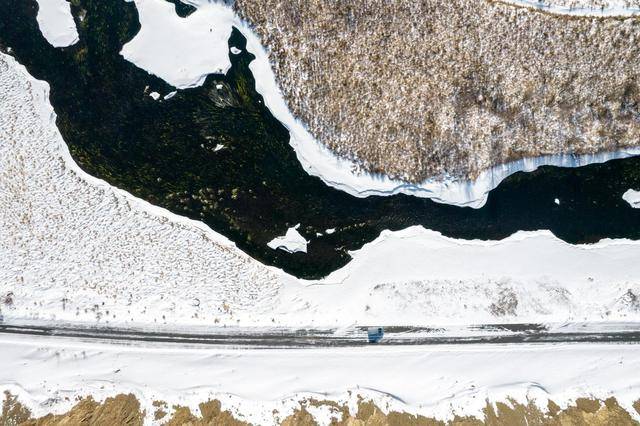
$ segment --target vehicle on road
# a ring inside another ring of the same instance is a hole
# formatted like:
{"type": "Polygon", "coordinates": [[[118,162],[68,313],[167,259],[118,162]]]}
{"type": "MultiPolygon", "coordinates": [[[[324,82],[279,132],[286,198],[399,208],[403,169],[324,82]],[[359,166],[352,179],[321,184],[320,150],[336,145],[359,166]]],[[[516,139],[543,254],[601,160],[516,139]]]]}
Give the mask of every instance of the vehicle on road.
{"type": "Polygon", "coordinates": [[[382,327],[369,327],[368,330],[368,339],[369,343],[377,343],[381,341],[383,337],[384,333],[384,331],[382,327]]]}

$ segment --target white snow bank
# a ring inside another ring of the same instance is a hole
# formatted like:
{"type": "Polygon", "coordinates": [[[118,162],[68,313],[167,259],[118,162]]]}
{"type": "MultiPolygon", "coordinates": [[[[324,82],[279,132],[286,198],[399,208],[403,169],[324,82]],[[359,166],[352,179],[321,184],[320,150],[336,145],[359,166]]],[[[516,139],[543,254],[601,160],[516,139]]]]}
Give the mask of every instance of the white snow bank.
{"type": "Polygon", "coordinates": [[[553,276],[557,281],[568,282],[581,281],[588,277],[596,280],[627,281],[640,280],[640,262],[633,261],[640,258],[640,242],[625,240],[603,240],[599,243],[587,245],[573,245],[560,240],[548,231],[520,231],[505,239],[497,241],[471,240],[462,240],[444,237],[438,232],[427,230],[420,226],[415,226],[399,231],[383,231],[377,239],[350,253],[353,259],[347,266],[329,275],[322,283],[344,283],[350,280],[385,282],[395,281],[399,276],[403,282],[426,278],[435,279],[470,279],[482,276],[506,276],[514,278],[527,278],[545,276],[553,276]]]}
{"type": "Polygon", "coordinates": [[[223,325],[300,327],[305,326],[343,327],[353,324],[407,325],[422,326],[488,323],[590,321],[640,321],[640,242],[607,240],[593,245],[569,245],[547,232],[521,232],[502,241],[466,241],[447,238],[417,226],[398,232],[383,232],[380,237],[352,254],[354,260],[322,281],[306,282],[261,264],[237,249],[234,244],[203,224],[155,207],[82,172],[71,158],[55,124],[55,115],[48,101],[48,84],[34,80],[11,56],[0,55],[0,139],[0,297],[11,295],[12,303],[0,306],[6,321],[23,320],[82,322],[123,326],[172,324],[177,327],[223,325]]]}
{"type": "Polygon", "coordinates": [[[197,10],[186,18],[181,18],[176,14],[174,5],[163,0],[135,0],[141,26],[141,30],[130,42],[123,46],[121,53],[123,57],[137,66],[159,77],[177,88],[187,88],[201,85],[209,73],[226,73],[231,65],[228,52],[228,40],[231,34],[234,15],[232,10],[217,2],[206,2],[200,5],[197,10]]]}
{"type": "MultiPolygon", "coordinates": [[[[99,400],[118,393],[134,393],[140,400],[148,422],[153,423],[153,400],[165,400],[170,407],[175,404],[188,405],[196,412],[198,403],[218,398],[223,408],[254,424],[266,425],[277,424],[273,410],[281,421],[296,408],[300,399],[312,397],[347,403],[355,415],[358,395],[373,399],[383,411],[404,411],[447,420],[455,414],[480,416],[487,401],[506,401],[509,396],[524,404],[529,397],[544,409],[549,398],[564,407],[579,397],[607,398],[613,395],[630,414],[639,417],[631,405],[640,393],[637,373],[640,368],[640,353],[636,345],[614,344],[530,345],[477,345],[414,347],[378,347],[290,350],[228,350],[217,348],[165,346],[161,345],[146,346],[90,343],[58,338],[2,335],[0,341],[0,390],[10,390],[29,406],[36,416],[66,411],[77,402],[76,397],[90,394],[99,400]]],[[[329,424],[326,417],[321,424],[329,424]]]]}
{"type": "Polygon", "coordinates": [[[627,5],[629,2],[625,0],[610,0],[603,2],[603,6],[599,7],[590,5],[594,3],[588,0],[584,1],[579,0],[575,1],[576,6],[569,6],[563,3],[567,2],[557,2],[554,0],[501,0],[502,2],[515,5],[543,11],[555,14],[577,16],[616,17],[626,17],[640,15],[640,8],[636,7],[631,7],[627,5]]]}
{"type": "Polygon", "coordinates": [[[640,208],[640,191],[632,190],[634,189],[629,189],[623,194],[622,198],[632,206],[630,207],[636,208],[640,208]]]}
{"type": "Polygon", "coordinates": [[[556,238],[549,231],[520,232],[502,241],[470,241],[450,239],[421,227],[412,227],[398,232],[384,231],[378,239],[351,253],[353,260],[343,268],[305,288],[282,287],[282,300],[288,311],[278,313],[281,322],[333,326],[344,324],[421,325],[436,325],[508,322],[540,322],[640,320],[640,243],[623,240],[605,240],[595,245],[570,245],[556,238]]]}
{"type": "MultiPolygon", "coordinates": [[[[74,44],[80,39],[72,16],[69,2],[65,0],[37,0],[38,6],[37,20],[39,28],[43,35],[52,46],[57,47],[66,47],[74,44]]],[[[3,13],[10,13],[8,10],[3,13]]]]}
{"type": "Polygon", "coordinates": [[[260,316],[271,310],[282,281],[280,271],[266,267],[237,249],[234,244],[202,223],[179,216],[152,205],[85,173],[75,164],[55,124],[56,115],[48,101],[49,88],[46,83],[34,79],[11,56],[0,54],[0,169],[0,297],[13,294],[14,306],[1,305],[0,309],[20,317],[127,324],[134,322],[149,324],[171,320],[213,324],[216,320],[229,324],[236,324],[235,312],[254,312],[260,316]]]}
{"type": "Polygon", "coordinates": [[[298,224],[293,227],[288,229],[285,235],[281,237],[277,237],[268,243],[268,247],[269,247],[275,250],[277,249],[281,249],[290,253],[301,252],[307,253],[307,247],[308,241],[296,230],[301,226],[298,224]]]}
{"type": "MultiPolygon", "coordinates": [[[[489,192],[508,176],[519,171],[532,171],[543,165],[574,167],[640,154],[640,148],[578,156],[570,154],[553,155],[528,158],[497,166],[483,172],[473,181],[454,178],[432,178],[418,184],[411,184],[390,178],[384,175],[358,172],[359,167],[353,161],[337,156],[313,137],[301,122],[292,115],[277,84],[267,52],[250,26],[235,15],[230,7],[216,2],[211,3],[205,0],[195,0],[188,2],[197,7],[197,11],[183,19],[176,14],[173,5],[160,0],[136,0],[142,28],[139,34],[123,48],[122,55],[128,60],[179,88],[183,88],[201,85],[208,73],[226,72],[230,66],[228,41],[233,25],[247,38],[247,50],[257,58],[249,65],[256,82],[256,89],[264,98],[266,105],[274,116],[287,127],[290,133],[290,143],[296,153],[298,159],[307,173],[321,178],[326,184],[358,197],[377,195],[382,196],[400,193],[433,199],[438,202],[478,208],[484,206],[489,192]]],[[[239,49],[232,45],[231,52],[235,54],[239,49]]]]}
{"type": "MultiPolygon", "coordinates": [[[[490,191],[496,188],[504,179],[517,172],[531,172],[542,166],[577,167],[640,155],[640,148],[629,148],[616,151],[581,155],[567,154],[549,155],[522,159],[496,166],[484,171],[474,180],[454,178],[431,178],[417,184],[413,184],[391,179],[385,175],[357,172],[358,167],[354,162],[337,156],[314,139],[298,121],[294,123],[285,119],[270,107],[273,114],[288,127],[291,133],[290,143],[295,148],[298,159],[309,174],[319,177],[328,185],[344,191],[356,197],[379,196],[386,196],[400,193],[430,199],[440,203],[479,208],[485,205],[490,191]]],[[[269,107],[271,99],[265,95],[265,102],[269,107]]]]}

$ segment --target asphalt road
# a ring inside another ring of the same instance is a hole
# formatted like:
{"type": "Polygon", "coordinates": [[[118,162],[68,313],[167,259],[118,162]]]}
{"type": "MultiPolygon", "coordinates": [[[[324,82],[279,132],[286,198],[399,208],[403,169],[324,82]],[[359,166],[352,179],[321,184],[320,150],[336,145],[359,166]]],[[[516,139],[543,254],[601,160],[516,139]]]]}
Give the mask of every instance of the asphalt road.
{"type": "MultiPolygon", "coordinates": [[[[214,330],[210,333],[180,333],[99,327],[87,327],[35,325],[15,325],[0,322],[0,334],[9,334],[64,337],[92,340],[124,342],[149,342],[191,345],[212,345],[262,348],[353,347],[371,345],[367,340],[366,328],[356,328],[346,333],[338,333],[328,330],[288,330],[263,332],[214,330]]],[[[542,326],[534,324],[514,324],[512,325],[489,325],[476,327],[460,336],[452,335],[436,329],[397,327],[386,327],[385,336],[377,345],[385,346],[398,345],[453,345],[478,344],[558,343],[596,342],[601,343],[640,343],[640,330],[611,331],[551,332],[542,326]]]]}

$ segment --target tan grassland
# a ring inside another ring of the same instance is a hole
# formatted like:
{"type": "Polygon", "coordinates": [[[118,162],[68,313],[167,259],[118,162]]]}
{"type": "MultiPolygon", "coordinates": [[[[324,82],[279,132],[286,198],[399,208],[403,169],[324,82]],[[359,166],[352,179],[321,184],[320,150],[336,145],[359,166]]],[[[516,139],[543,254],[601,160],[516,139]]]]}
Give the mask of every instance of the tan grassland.
{"type": "MultiPolygon", "coordinates": [[[[291,111],[306,124],[312,134],[339,156],[353,160],[362,170],[385,173],[396,178],[417,183],[427,178],[451,176],[470,178],[495,165],[527,157],[564,153],[588,154],[640,145],[640,18],[576,17],[539,12],[498,1],[482,0],[235,0],[234,7],[254,28],[269,51],[274,70],[291,111]]],[[[585,1],[559,0],[561,4],[581,5],[585,1]]],[[[599,6],[604,0],[586,3],[599,6]]]]}
{"type": "MultiPolygon", "coordinates": [[[[385,413],[371,401],[359,400],[357,414],[351,415],[348,408],[333,401],[304,400],[294,413],[281,420],[274,414],[274,419],[283,426],[314,426],[318,424],[308,410],[309,407],[326,407],[335,414],[334,426],[423,426],[515,426],[520,425],[537,426],[599,426],[612,425],[623,426],[640,424],[633,419],[632,415],[620,406],[614,397],[604,401],[584,398],[562,410],[554,401],[549,401],[547,410],[543,412],[532,402],[521,404],[513,400],[491,404],[487,402],[482,419],[471,417],[455,417],[452,421],[444,422],[431,418],[398,412],[385,413]]],[[[118,425],[135,426],[142,425],[145,415],[136,396],[121,394],[97,404],[91,397],[81,399],[68,413],[33,418],[29,410],[20,403],[15,396],[5,393],[0,422],[1,426],[60,426],[83,425],[108,426],[118,425]]],[[[234,417],[232,413],[221,410],[221,403],[215,399],[199,405],[200,412],[197,416],[187,407],[173,406],[171,415],[155,416],[155,420],[161,424],[171,426],[244,426],[249,424],[234,417]]],[[[166,408],[168,404],[156,400],[153,407],[166,408]]],[[[633,405],[637,411],[640,406],[640,400],[633,405]]]]}

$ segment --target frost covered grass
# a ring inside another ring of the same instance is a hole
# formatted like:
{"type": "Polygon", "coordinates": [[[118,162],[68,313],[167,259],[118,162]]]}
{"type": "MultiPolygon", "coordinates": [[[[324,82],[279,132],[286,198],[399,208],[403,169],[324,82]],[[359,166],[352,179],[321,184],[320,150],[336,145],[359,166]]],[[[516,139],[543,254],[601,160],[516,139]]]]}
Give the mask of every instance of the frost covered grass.
{"type": "MultiPolygon", "coordinates": [[[[637,154],[637,112],[626,99],[636,97],[637,20],[574,18],[534,12],[498,2],[470,1],[414,3],[400,2],[380,2],[361,7],[320,2],[236,2],[234,8],[251,23],[267,49],[288,106],[306,125],[319,144],[302,131],[292,131],[292,142],[306,170],[321,177],[326,183],[360,196],[401,192],[432,198],[441,202],[479,207],[486,201],[486,194],[506,177],[520,170],[530,171],[543,164],[572,167],[637,154]],[[414,16],[430,16],[428,20],[414,22],[414,16]],[[600,76],[596,82],[590,78],[594,71],[600,76]],[[619,40],[611,50],[610,40],[619,40]]],[[[280,109],[280,103],[265,97],[272,111],[280,109]]]]}
{"type": "MultiPolygon", "coordinates": [[[[141,23],[144,30],[122,50],[122,54],[138,66],[161,77],[171,84],[183,88],[201,84],[204,79],[204,73],[225,70],[228,66],[224,40],[217,36],[230,32],[233,26],[239,28],[248,41],[248,48],[257,58],[250,66],[256,80],[256,89],[263,95],[270,110],[291,132],[291,144],[304,168],[311,174],[321,177],[325,183],[357,196],[382,195],[404,193],[431,198],[440,202],[477,207],[484,205],[488,192],[494,188],[506,177],[518,171],[531,171],[542,165],[573,167],[638,154],[637,149],[630,148],[597,153],[590,149],[581,156],[556,154],[548,147],[536,158],[532,150],[523,159],[509,160],[480,171],[471,179],[464,179],[450,171],[415,182],[397,178],[407,173],[411,174],[416,162],[422,159],[406,158],[401,161],[403,171],[383,167],[373,172],[364,170],[361,163],[369,160],[362,151],[366,146],[359,147],[356,154],[342,155],[343,146],[323,139],[317,120],[330,120],[331,115],[327,111],[315,112],[313,119],[307,116],[309,111],[300,111],[295,102],[287,98],[294,113],[306,123],[319,141],[312,136],[307,129],[290,111],[277,84],[271,65],[273,60],[286,96],[296,92],[296,102],[303,102],[307,82],[289,81],[284,73],[279,55],[290,57],[271,45],[277,38],[272,34],[265,34],[263,27],[261,35],[272,50],[270,58],[252,28],[233,14],[228,8],[220,4],[196,1],[197,12],[184,19],[178,17],[170,5],[159,0],[144,0],[136,3],[141,13],[141,23]],[[166,38],[163,22],[169,22],[180,38],[166,38]],[[201,48],[201,43],[213,35],[218,43],[215,48],[201,48]]],[[[389,153],[382,158],[402,158],[389,153]]],[[[298,64],[290,63],[290,68],[299,70],[298,64]]],[[[348,133],[349,126],[343,126],[348,133]]],[[[389,146],[387,142],[379,146],[389,146]]],[[[404,153],[412,151],[403,149],[404,153]]]]}

